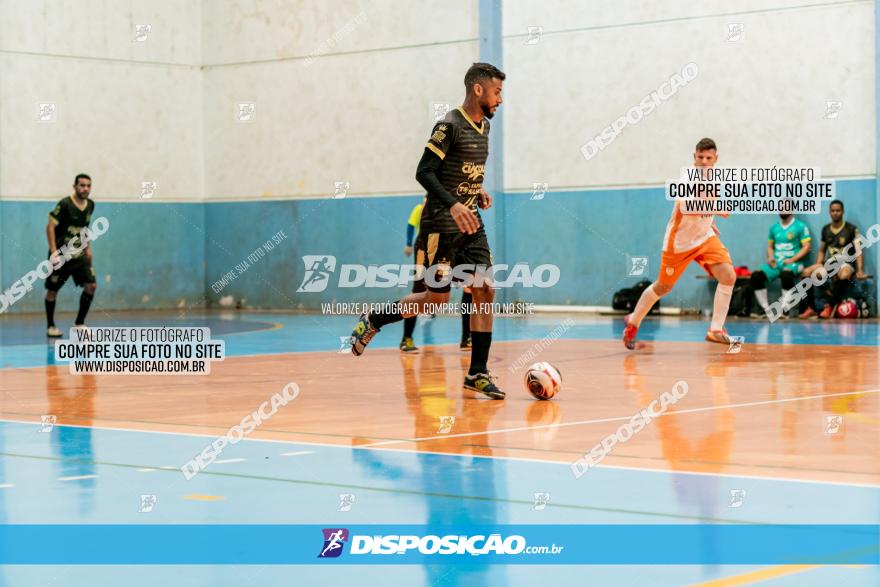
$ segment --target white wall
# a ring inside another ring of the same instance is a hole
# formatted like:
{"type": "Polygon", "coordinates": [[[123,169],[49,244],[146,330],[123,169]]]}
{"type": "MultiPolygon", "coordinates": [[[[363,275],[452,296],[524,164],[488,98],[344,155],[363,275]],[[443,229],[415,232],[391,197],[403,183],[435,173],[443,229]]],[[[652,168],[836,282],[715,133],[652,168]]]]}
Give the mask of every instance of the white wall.
{"type": "MultiPolygon", "coordinates": [[[[329,196],[335,181],[350,181],[352,194],[417,193],[413,170],[431,126],[432,102],[460,103],[464,70],[478,58],[478,2],[470,0],[433,1],[345,0],[331,4],[317,0],[133,0],[127,3],[90,0],[0,0],[0,198],[53,198],[67,191],[73,175],[82,169],[95,176],[95,197],[137,198],[141,181],[158,181],[157,200],[329,196]],[[57,122],[37,123],[35,111],[40,100],[57,104],[57,122]],[[248,123],[236,122],[237,103],[255,102],[256,119],[248,123]],[[145,43],[133,42],[135,24],[153,25],[145,43]]],[[[536,181],[549,181],[552,189],[610,185],[660,184],[687,161],[695,140],[706,134],[718,140],[722,163],[816,165],[830,176],[862,176],[874,173],[873,3],[842,0],[835,6],[803,8],[793,0],[691,3],[682,0],[597,2],[506,0],[504,5],[505,49],[505,188],[526,190],[536,181]],[[698,78],[588,162],[578,148],[691,60],[701,66],[698,78]],[[526,26],[543,25],[545,34],[537,45],[524,45],[526,26]],[[836,119],[824,119],[825,100],[840,100],[844,106],[836,119]],[[745,25],[741,41],[727,41],[729,23],[745,25]]]]}
{"type": "Polygon", "coordinates": [[[680,0],[657,2],[631,0],[587,3],[565,0],[536,3],[525,0],[507,0],[504,9],[506,92],[505,115],[505,182],[508,190],[531,189],[532,182],[549,181],[551,189],[619,185],[661,184],[687,163],[697,140],[708,135],[718,142],[721,163],[819,166],[825,176],[867,176],[875,173],[874,49],[873,2],[839,2],[838,6],[786,9],[803,3],[787,0],[727,2],[714,0],[696,3],[680,0]],[[637,125],[626,127],[613,143],[587,162],[578,149],[584,144],[690,61],[699,65],[699,76],[637,125]],[[524,45],[527,26],[544,26],[543,37],[536,45],[524,45]],[[826,99],[843,102],[837,119],[825,119],[826,99]],[[740,41],[728,42],[728,24],[741,23],[744,28],[740,41]]]}
{"type": "Polygon", "coordinates": [[[351,182],[350,195],[418,192],[413,171],[431,129],[431,103],[461,103],[464,71],[478,56],[478,4],[462,0],[438,4],[429,0],[402,3],[391,0],[335,2],[331,11],[325,1],[309,0],[110,2],[87,0],[0,0],[3,33],[0,39],[0,198],[55,198],[67,192],[74,174],[83,170],[93,176],[95,198],[126,200],[139,197],[142,181],[157,181],[159,188],[153,201],[200,199],[316,196],[332,194],[335,180],[351,182]],[[54,102],[58,114],[54,123],[38,123],[37,103],[54,102]],[[255,102],[257,109],[253,123],[236,121],[238,103],[255,102]],[[133,41],[135,24],[152,25],[145,42],[133,41]]]}
{"type": "Polygon", "coordinates": [[[0,198],[55,198],[69,193],[74,174],[83,171],[93,175],[95,198],[120,199],[139,198],[142,181],[157,181],[159,186],[156,199],[198,199],[202,193],[201,72],[201,20],[199,3],[168,0],[133,0],[129,2],[109,2],[94,0],[0,0],[0,198]],[[48,123],[37,122],[38,102],[55,103],[56,121],[48,123]],[[149,24],[152,28],[144,42],[134,42],[135,24],[149,24]]]}
{"type": "Polygon", "coordinates": [[[214,3],[206,0],[204,7],[204,78],[206,199],[232,198],[330,196],[336,181],[349,181],[351,195],[413,193],[420,191],[414,179],[415,168],[432,126],[430,111],[432,102],[459,104],[463,97],[463,75],[479,54],[477,3],[467,0],[398,2],[391,0],[334,2],[332,12],[319,0],[267,0],[214,3]],[[256,103],[256,118],[248,123],[236,122],[237,103],[256,103]]]}

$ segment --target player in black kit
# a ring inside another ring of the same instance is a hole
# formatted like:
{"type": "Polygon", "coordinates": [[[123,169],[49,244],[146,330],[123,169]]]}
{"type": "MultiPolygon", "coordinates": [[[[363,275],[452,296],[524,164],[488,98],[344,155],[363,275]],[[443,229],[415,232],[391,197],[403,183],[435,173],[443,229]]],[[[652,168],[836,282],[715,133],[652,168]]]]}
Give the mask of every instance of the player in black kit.
{"type": "MultiPolygon", "coordinates": [[[[827,259],[839,257],[839,270],[830,283],[831,297],[830,304],[821,291],[817,292],[813,300],[799,318],[809,318],[816,314],[813,305],[817,307],[820,318],[826,319],[832,316],[836,307],[845,297],[849,285],[853,279],[867,279],[861,248],[856,238],[859,234],[858,228],[853,224],[844,220],[844,203],[840,200],[833,200],[829,206],[829,212],[832,222],[824,226],[821,232],[821,239],[819,253],[816,264],[803,270],[802,275],[811,274],[813,270],[823,266],[827,259]],[[855,263],[845,261],[840,253],[852,243],[852,250],[856,256],[855,263]]],[[[813,294],[812,288],[808,293],[813,294]]]]}
{"type": "Polygon", "coordinates": [[[62,245],[68,245],[71,256],[62,266],[54,270],[45,283],[46,290],[45,305],[47,321],[47,336],[52,337],[61,337],[62,333],[54,323],[54,315],[57,293],[69,278],[73,277],[75,285],[83,287],[75,326],[84,327],[85,318],[96,290],[95,272],[92,263],[92,255],[90,245],[87,240],[84,248],[80,239],[82,229],[89,225],[95,204],[89,197],[91,186],[91,178],[85,174],[78,174],[75,179],[73,194],[60,200],[56,206],[49,214],[49,222],[46,229],[50,258],[62,245]]]}
{"type": "Polygon", "coordinates": [[[464,388],[478,392],[494,399],[503,399],[506,395],[495,384],[487,366],[492,334],[491,304],[495,298],[487,272],[493,263],[483,223],[477,208],[488,209],[493,199],[482,188],[485,164],[488,154],[489,120],[502,102],[501,91],[505,74],[490,64],[474,63],[464,77],[466,95],[464,103],[435,125],[418,166],[416,178],[428,194],[422,213],[419,236],[415,244],[416,263],[421,269],[419,279],[424,280],[426,291],[410,294],[398,302],[385,305],[381,310],[362,314],[351,336],[351,351],[358,357],[382,326],[425,312],[425,305],[448,302],[451,281],[466,273],[477,276],[472,287],[473,302],[477,311],[471,314],[470,321],[472,342],[470,367],[464,381],[464,388]]]}

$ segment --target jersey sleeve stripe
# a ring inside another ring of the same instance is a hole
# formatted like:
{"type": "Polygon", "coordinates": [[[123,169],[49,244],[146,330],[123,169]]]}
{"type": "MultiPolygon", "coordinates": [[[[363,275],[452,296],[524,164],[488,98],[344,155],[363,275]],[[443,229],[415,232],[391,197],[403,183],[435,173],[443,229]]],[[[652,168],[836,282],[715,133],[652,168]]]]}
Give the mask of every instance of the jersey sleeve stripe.
{"type": "Polygon", "coordinates": [[[445,158],[445,153],[433,144],[429,142],[429,143],[426,144],[426,148],[427,148],[437,155],[441,160],[445,158]]]}

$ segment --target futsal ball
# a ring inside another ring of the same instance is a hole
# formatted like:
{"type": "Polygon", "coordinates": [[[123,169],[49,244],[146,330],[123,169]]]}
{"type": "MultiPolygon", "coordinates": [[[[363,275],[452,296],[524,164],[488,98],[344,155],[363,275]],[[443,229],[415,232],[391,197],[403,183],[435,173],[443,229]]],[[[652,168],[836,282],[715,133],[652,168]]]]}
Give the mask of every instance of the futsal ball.
{"type": "Polygon", "coordinates": [[[553,398],[561,389],[561,375],[558,369],[547,362],[538,362],[533,364],[526,370],[524,382],[526,388],[532,396],[540,400],[548,400],[553,398]]]}
{"type": "Polygon", "coordinates": [[[857,318],[859,314],[858,308],[854,300],[850,299],[845,299],[837,305],[836,312],[836,317],[844,319],[850,319],[857,318]]]}

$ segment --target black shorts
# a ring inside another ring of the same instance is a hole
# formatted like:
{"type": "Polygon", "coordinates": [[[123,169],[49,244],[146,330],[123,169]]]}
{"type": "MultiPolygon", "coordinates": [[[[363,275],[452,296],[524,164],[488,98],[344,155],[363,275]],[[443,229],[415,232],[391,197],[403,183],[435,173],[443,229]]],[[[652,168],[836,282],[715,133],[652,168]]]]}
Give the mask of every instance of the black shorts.
{"type": "Polygon", "coordinates": [[[428,233],[420,231],[414,245],[416,264],[420,268],[419,277],[414,285],[413,291],[426,289],[436,292],[450,292],[451,281],[463,281],[456,273],[474,273],[474,269],[489,269],[492,265],[492,256],[485,230],[481,227],[475,234],[455,233],[428,233]],[[474,267],[461,268],[459,272],[454,271],[463,264],[474,267]]]}
{"type": "Polygon", "coordinates": [[[72,260],[66,262],[59,268],[53,271],[51,275],[46,279],[45,284],[46,289],[57,292],[72,275],[76,287],[96,283],[95,272],[90,260],[84,258],[80,260],[72,260]]]}

